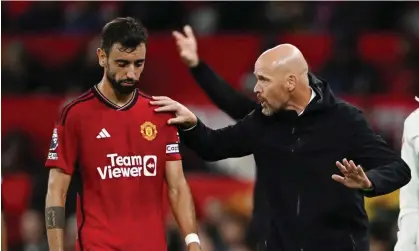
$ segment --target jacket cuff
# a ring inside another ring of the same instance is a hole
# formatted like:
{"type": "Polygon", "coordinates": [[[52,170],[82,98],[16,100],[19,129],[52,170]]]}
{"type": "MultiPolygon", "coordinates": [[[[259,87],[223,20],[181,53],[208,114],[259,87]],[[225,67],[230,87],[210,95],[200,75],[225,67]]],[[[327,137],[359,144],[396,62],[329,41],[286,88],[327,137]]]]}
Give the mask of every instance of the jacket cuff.
{"type": "Polygon", "coordinates": [[[196,74],[203,70],[206,66],[206,64],[202,61],[200,60],[196,66],[192,67],[189,68],[192,74],[196,74]]]}
{"type": "Polygon", "coordinates": [[[189,128],[183,129],[181,130],[184,132],[190,131],[197,127],[197,124],[195,124],[195,125],[189,128]]]}
{"type": "Polygon", "coordinates": [[[179,129],[179,134],[182,135],[188,134],[186,135],[194,134],[200,126],[201,127],[202,127],[202,123],[199,118],[197,118],[197,122],[194,126],[186,128],[179,127],[180,131],[179,129]]]}
{"type": "Polygon", "coordinates": [[[371,197],[378,196],[379,194],[377,190],[377,185],[376,187],[377,181],[377,179],[374,174],[375,174],[373,170],[366,172],[366,175],[369,180],[370,181],[372,185],[370,189],[361,189],[362,193],[367,197],[371,197]]]}

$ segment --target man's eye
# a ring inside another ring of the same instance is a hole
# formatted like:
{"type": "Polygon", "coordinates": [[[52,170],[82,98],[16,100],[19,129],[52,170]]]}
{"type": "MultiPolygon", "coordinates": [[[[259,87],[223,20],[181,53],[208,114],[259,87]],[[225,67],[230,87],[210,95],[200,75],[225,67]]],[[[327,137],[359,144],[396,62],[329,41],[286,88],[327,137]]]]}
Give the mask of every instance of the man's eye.
{"type": "Polygon", "coordinates": [[[119,62],[116,64],[120,67],[125,67],[126,65],[127,64],[123,62],[119,62]]]}

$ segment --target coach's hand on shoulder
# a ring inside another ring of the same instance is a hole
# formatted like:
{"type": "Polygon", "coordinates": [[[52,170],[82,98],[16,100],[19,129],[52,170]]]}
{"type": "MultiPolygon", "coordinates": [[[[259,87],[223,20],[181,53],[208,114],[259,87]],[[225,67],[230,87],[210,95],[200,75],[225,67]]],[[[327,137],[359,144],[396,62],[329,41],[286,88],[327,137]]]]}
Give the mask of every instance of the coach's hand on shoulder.
{"type": "Polygon", "coordinates": [[[344,176],[336,175],[332,175],[332,179],[350,188],[366,190],[372,189],[372,184],[370,180],[368,178],[360,165],[354,165],[356,164],[352,161],[353,160],[349,161],[345,159],[341,162],[337,161],[336,164],[339,169],[344,176]]]}
{"type": "Polygon", "coordinates": [[[184,129],[189,129],[197,124],[197,118],[194,113],[187,108],[183,105],[178,102],[173,100],[168,97],[164,96],[152,96],[153,100],[149,102],[152,105],[161,106],[155,109],[156,112],[169,112],[174,113],[176,117],[168,120],[168,124],[181,126],[184,129]]]}
{"type": "Polygon", "coordinates": [[[198,65],[199,61],[199,59],[197,49],[197,42],[192,30],[192,29],[189,25],[185,25],[187,26],[184,26],[184,34],[180,33],[182,32],[174,31],[172,34],[175,39],[180,56],[183,61],[190,67],[194,67],[198,65]]]}

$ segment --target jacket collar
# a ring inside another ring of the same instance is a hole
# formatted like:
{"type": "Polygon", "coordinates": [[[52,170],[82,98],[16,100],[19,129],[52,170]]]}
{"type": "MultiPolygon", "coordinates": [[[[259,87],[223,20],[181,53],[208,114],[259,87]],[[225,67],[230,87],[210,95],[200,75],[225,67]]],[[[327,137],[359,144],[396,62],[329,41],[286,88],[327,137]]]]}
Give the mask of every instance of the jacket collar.
{"type": "MultiPolygon", "coordinates": [[[[328,84],[325,80],[317,76],[310,72],[308,73],[309,83],[310,86],[316,94],[316,96],[309,104],[305,109],[304,114],[308,114],[325,110],[333,106],[336,102],[336,98],[333,93],[328,84]]],[[[264,118],[269,120],[277,118],[297,118],[298,114],[294,111],[283,110],[279,111],[272,116],[264,116],[261,111],[262,111],[262,108],[259,104],[257,110],[264,118]]]]}
{"type": "Polygon", "coordinates": [[[312,89],[316,92],[316,98],[307,106],[306,111],[306,112],[310,112],[318,110],[323,110],[328,108],[332,106],[336,103],[336,98],[333,93],[328,83],[323,79],[317,76],[310,72],[309,72],[308,76],[309,80],[309,84],[312,89]]]}

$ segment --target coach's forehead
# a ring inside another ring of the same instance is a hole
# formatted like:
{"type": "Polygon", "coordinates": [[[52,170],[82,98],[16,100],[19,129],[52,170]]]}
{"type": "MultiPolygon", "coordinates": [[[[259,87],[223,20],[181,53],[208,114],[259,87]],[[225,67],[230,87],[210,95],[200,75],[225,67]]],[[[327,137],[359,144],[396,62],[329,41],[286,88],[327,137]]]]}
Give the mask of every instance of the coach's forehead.
{"type": "Polygon", "coordinates": [[[115,43],[111,48],[110,53],[109,51],[109,56],[116,57],[122,57],[126,58],[139,59],[139,58],[144,59],[146,54],[146,47],[144,43],[142,43],[135,48],[135,50],[129,49],[124,48],[120,43],[115,43]]]}
{"type": "Polygon", "coordinates": [[[255,74],[269,74],[274,72],[276,68],[275,61],[275,59],[269,55],[263,54],[256,60],[255,65],[255,74]]]}
{"type": "Polygon", "coordinates": [[[256,61],[255,66],[266,68],[271,68],[273,66],[272,64],[275,60],[272,58],[265,55],[261,55],[256,61]]]}

